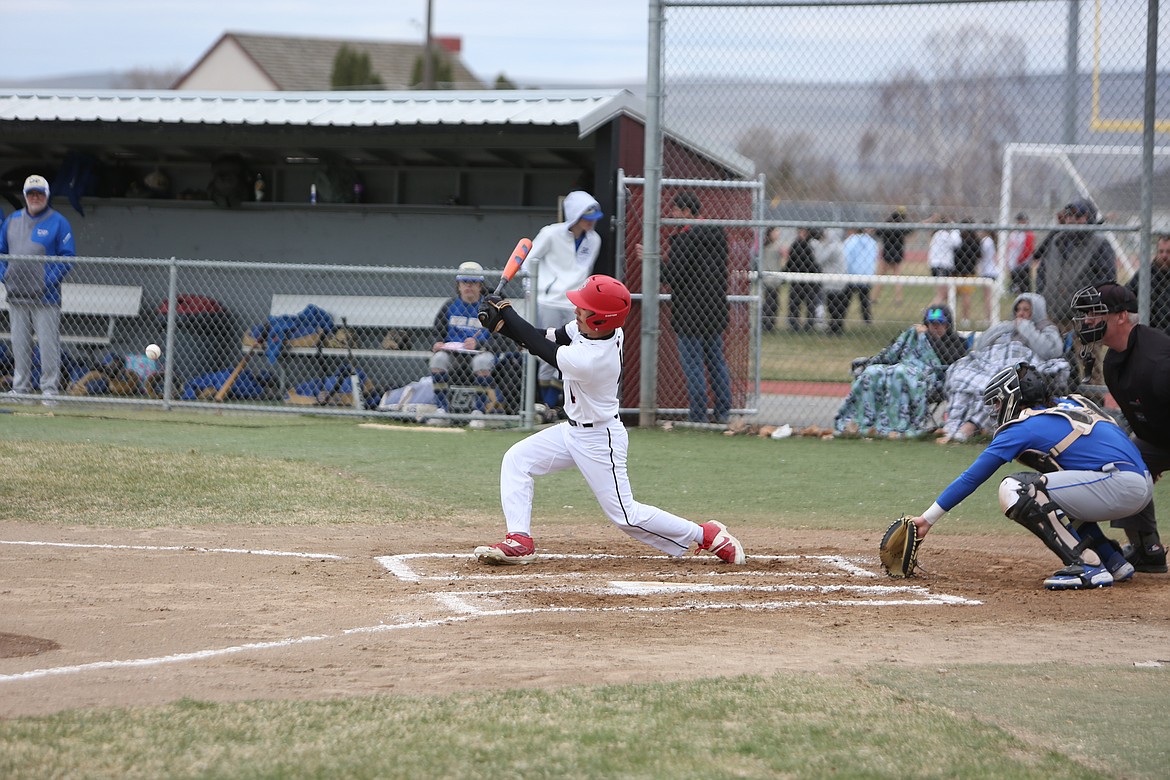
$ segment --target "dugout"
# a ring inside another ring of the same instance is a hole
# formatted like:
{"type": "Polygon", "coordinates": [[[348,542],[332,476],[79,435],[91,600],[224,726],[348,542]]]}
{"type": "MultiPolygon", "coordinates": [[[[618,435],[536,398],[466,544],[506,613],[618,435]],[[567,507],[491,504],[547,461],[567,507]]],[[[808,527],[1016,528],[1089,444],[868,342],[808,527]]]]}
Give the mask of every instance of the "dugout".
{"type": "MultiPolygon", "coordinates": [[[[628,91],[620,90],[243,93],[102,90],[76,91],[14,90],[0,93],[0,191],[11,203],[28,171],[77,181],[74,210],[84,209],[84,219],[72,214],[66,193],[55,187],[53,205],[72,219],[80,251],[90,255],[453,267],[466,258],[497,268],[499,249],[555,220],[558,198],[574,188],[592,191],[608,215],[599,227],[604,239],[599,271],[613,271],[612,217],[618,168],[637,176],[644,167],[643,103],[628,91]],[[262,183],[263,200],[255,200],[256,182],[262,183]]],[[[678,148],[669,176],[742,178],[744,161],[730,161],[670,136],[667,143],[678,148]]]]}
{"type": "MultiPolygon", "coordinates": [[[[53,184],[53,205],[71,219],[79,252],[88,256],[446,268],[470,259],[496,270],[515,241],[558,219],[557,201],[572,189],[586,189],[596,196],[607,216],[597,227],[604,240],[597,271],[615,274],[617,176],[644,173],[644,104],[628,90],[529,90],[225,93],[121,90],[0,90],[0,191],[6,212],[19,205],[20,184],[29,172],[45,174],[53,184]]],[[[264,319],[272,293],[296,292],[294,284],[244,272],[229,284],[200,284],[180,292],[213,296],[243,324],[264,319]]],[[[734,180],[750,175],[752,165],[732,151],[712,152],[667,132],[667,177],[734,180]]],[[[100,268],[104,283],[141,285],[150,308],[166,297],[166,286],[128,266],[100,268]]],[[[421,280],[411,295],[450,295],[449,279],[421,280]]]]}

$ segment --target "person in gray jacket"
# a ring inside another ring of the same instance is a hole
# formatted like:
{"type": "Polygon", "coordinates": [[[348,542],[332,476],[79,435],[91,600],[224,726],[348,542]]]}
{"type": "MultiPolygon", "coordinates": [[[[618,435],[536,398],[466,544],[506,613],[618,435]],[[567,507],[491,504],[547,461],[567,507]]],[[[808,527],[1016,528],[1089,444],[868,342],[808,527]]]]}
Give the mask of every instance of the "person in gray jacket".
{"type": "MultiPolygon", "coordinates": [[[[23,395],[32,392],[33,346],[34,331],[39,342],[41,362],[40,387],[44,405],[55,405],[60,383],[61,352],[60,347],[61,283],[73,267],[69,262],[13,259],[0,261],[0,279],[5,285],[10,318],[14,361],[13,392],[23,395]]],[[[63,216],[49,206],[50,187],[44,176],[32,175],[27,178],[22,189],[27,207],[8,216],[0,227],[0,255],[20,255],[54,257],[71,257],[76,255],[71,225],[63,216]]]]}
{"type": "Polygon", "coordinates": [[[944,390],[947,401],[947,417],[941,442],[965,441],[980,430],[991,434],[991,409],[983,403],[983,392],[991,378],[1004,368],[1023,362],[1034,364],[1058,395],[1069,391],[1070,365],[1061,357],[1064,351],[1063,338],[1055,324],[1048,319],[1046,302],[1043,296],[1033,293],[1022,293],[1015,299],[1013,307],[1014,319],[995,324],[977,337],[968,355],[955,362],[948,370],[944,390]]]}

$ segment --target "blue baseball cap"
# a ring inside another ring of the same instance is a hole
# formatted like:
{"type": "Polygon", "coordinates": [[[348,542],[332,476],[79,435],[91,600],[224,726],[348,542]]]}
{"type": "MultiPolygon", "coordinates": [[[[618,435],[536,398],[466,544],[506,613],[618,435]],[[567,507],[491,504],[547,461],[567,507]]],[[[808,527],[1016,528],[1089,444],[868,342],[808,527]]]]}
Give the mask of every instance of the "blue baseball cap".
{"type": "Polygon", "coordinates": [[[924,315],[924,323],[939,323],[950,324],[951,320],[948,311],[944,308],[940,306],[932,306],[928,307],[924,315]]]}

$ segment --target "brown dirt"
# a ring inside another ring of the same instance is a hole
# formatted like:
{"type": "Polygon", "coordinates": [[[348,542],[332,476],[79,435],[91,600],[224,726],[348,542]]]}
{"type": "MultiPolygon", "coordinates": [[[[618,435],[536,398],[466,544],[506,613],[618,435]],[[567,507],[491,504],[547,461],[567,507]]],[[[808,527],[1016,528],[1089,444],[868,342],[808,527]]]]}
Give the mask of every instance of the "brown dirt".
{"type": "Polygon", "coordinates": [[[601,523],[553,530],[537,538],[540,553],[617,556],[592,559],[547,557],[528,567],[484,567],[465,556],[475,545],[498,537],[499,527],[461,528],[403,546],[392,530],[364,527],[111,530],[0,523],[0,541],[181,548],[169,550],[0,544],[0,717],[42,714],[70,708],[164,703],[183,697],[221,701],[253,699],[315,699],[387,692],[420,695],[497,687],[665,681],[696,675],[764,674],[787,669],[831,674],[878,662],[935,668],[971,662],[1107,664],[1166,660],[1170,639],[1166,575],[1141,575],[1116,587],[1086,592],[1047,592],[1039,584],[1058,564],[1034,539],[931,535],[920,560],[930,574],[903,582],[877,575],[876,533],[848,539],[828,532],[746,531],[747,565],[732,568],[707,555],[665,560],[601,523]],[[442,554],[403,561],[417,580],[403,579],[374,559],[407,552],[442,554]],[[614,591],[613,582],[653,582],[687,590],[636,594],[614,591]],[[340,556],[302,558],[206,551],[213,548],[289,551],[340,556]],[[859,570],[835,565],[831,556],[846,556],[859,570]],[[982,604],[940,604],[943,595],[982,604]]]}

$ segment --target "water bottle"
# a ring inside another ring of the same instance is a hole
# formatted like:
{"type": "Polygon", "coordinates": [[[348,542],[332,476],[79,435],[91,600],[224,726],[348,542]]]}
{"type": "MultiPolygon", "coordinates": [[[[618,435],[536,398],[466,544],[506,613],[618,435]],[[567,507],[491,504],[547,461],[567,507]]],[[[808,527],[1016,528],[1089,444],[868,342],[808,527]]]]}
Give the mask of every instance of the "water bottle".
{"type": "Polygon", "coordinates": [[[317,188],[314,182],[310,187],[310,204],[317,204],[317,188]]]}

